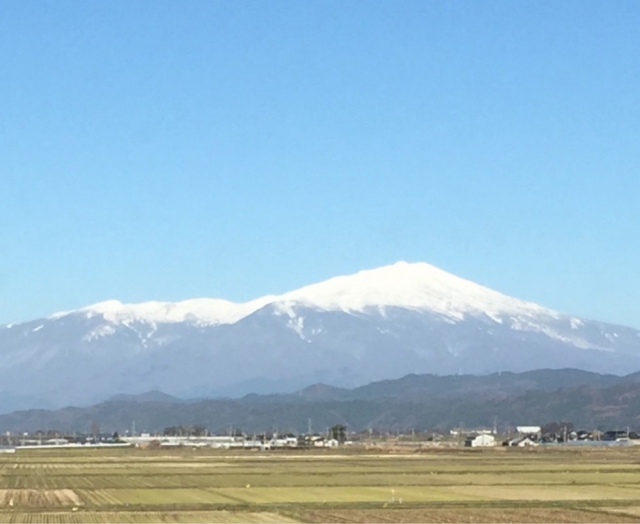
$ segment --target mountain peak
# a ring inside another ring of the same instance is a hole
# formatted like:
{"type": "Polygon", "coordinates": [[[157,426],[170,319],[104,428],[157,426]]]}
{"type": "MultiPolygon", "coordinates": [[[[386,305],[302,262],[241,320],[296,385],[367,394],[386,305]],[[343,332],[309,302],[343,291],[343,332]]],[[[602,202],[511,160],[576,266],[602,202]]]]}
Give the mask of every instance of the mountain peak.
{"type": "Polygon", "coordinates": [[[483,313],[489,316],[512,314],[516,315],[545,314],[555,316],[555,312],[544,308],[535,304],[512,298],[423,262],[412,263],[401,261],[394,264],[374,269],[361,271],[353,275],[336,277],[320,283],[307,286],[282,296],[281,300],[288,306],[296,303],[328,310],[360,311],[370,307],[400,307],[419,310],[429,310],[456,319],[462,319],[465,314],[476,314],[483,313]]]}
{"type": "Polygon", "coordinates": [[[154,301],[135,304],[124,304],[117,300],[108,300],[75,311],[59,313],[49,318],[57,318],[73,313],[91,317],[98,315],[113,323],[152,322],[174,323],[187,321],[198,324],[209,325],[234,323],[271,303],[279,310],[291,313],[291,308],[296,305],[323,310],[357,312],[372,308],[394,307],[433,312],[454,320],[461,320],[467,315],[486,315],[499,321],[499,317],[507,315],[520,316],[539,315],[558,316],[555,312],[532,303],[510,297],[454,275],[427,263],[400,261],[393,264],[348,275],[336,277],[277,296],[269,295],[244,303],[237,303],[222,299],[202,298],[172,303],[154,301]]]}
{"type": "MultiPolygon", "coordinates": [[[[640,331],[574,318],[496,292],[425,263],[403,262],[337,277],[277,296],[267,296],[244,303],[205,298],[174,302],[146,302],[132,305],[111,300],[0,331],[0,380],[5,394],[36,397],[58,405],[109,397],[116,393],[135,393],[161,388],[178,397],[200,397],[212,394],[294,391],[311,382],[347,386],[414,373],[446,374],[528,370],[543,367],[573,367],[612,373],[640,369],[640,331]]],[[[340,393],[324,385],[300,393],[311,398],[330,398],[340,393]]]]}

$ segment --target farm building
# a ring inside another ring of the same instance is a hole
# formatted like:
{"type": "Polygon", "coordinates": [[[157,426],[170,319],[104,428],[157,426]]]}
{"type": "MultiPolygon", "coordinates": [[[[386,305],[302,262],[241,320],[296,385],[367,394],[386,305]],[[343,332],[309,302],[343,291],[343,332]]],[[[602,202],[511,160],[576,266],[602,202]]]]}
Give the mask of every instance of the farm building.
{"type": "Polygon", "coordinates": [[[529,436],[519,437],[503,442],[503,446],[518,447],[523,447],[538,446],[539,444],[538,442],[529,436]]]}
{"type": "Polygon", "coordinates": [[[465,447],[491,447],[496,445],[495,436],[488,434],[480,434],[478,435],[474,435],[468,436],[465,442],[465,447]]]}

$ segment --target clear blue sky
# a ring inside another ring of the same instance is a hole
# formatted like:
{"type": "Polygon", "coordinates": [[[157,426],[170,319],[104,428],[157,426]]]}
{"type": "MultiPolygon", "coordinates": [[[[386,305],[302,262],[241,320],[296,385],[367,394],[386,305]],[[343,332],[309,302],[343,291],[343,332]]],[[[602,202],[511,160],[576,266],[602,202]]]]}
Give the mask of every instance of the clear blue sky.
{"type": "Polygon", "coordinates": [[[22,321],[112,298],[128,302],[182,299],[205,296],[244,300],[398,260],[425,261],[503,292],[575,314],[640,327],[640,1],[566,1],[297,1],[50,1],[5,0],[0,8],[0,323],[22,321]]]}

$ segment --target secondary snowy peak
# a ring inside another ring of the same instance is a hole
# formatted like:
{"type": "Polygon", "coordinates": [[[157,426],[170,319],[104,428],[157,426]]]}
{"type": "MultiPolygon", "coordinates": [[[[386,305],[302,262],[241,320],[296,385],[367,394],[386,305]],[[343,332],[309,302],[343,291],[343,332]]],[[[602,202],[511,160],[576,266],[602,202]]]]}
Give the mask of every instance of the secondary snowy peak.
{"type": "Polygon", "coordinates": [[[98,315],[102,316],[107,321],[118,324],[126,324],[136,322],[169,323],[189,322],[204,325],[229,324],[234,323],[264,306],[271,301],[273,297],[263,297],[263,298],[244,303],[236,303],[221,299],[210,299],[206,298],[187,300],[175,303],[154,301],[135,304],[124,304],[116,300],[110,300],[85,307],[78,310],[55,314],[51,318],[58,318],[72,314],[82,314],[89,318],[98,315]]]}
{"type": "Polygon", "coordinates": [[[270,304],[282,312],[293,315],[292,307],[299,306],[330,311],[361,312],[370,308],[396,307],[433,312],[455,319],[462,319],[467,314],[476,315],[485,314],[497,320],[504,315],[520,316],[547,316],[558,317],[558,313],[532,303],[512,298],[446,272],[426,263],[399,263],[370,270],[365,270],[352,275],[337,277],[277,296],[267,296],[243,303],[235,303],[227,300],[202,298],[173,303],[169,302],[148,302],[136,304],[124,304],[116,300],[102,302],[74,311],[59,313],[49,318],[58,318],[71,314],[82,314],[88,317],[99,315],[109,322],[118,323],[144,322],[163,323],[189,322],[202,325],[232,324],[270,304]]]}
{"type": "Polygon", "coordinates": [[[507,315],[543,315],[558,316],[556,312],[542,307],[536,304],[512,298],[446,272],[426,263],[415,263],[399,262],[395,264],[376,269],[362,271],[353,275],[336,277],[320,283],[308,286],[281,296],[278,301],[281,308],[287,309],[296,304],[327,310],[362,311],[367,308],[388,306],[419,310],[431,311],[450,317],[460,319],[466,314],[485,314],[492,317],[507,315]]]}

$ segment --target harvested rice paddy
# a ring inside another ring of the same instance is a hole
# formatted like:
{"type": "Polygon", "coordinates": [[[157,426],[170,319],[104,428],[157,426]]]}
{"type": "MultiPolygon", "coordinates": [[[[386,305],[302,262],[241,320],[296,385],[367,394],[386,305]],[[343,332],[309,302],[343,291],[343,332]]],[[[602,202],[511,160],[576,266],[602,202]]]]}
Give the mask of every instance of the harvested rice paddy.
{"type": "Polygon", "coordinates": [[[342,453],[334,451],[283,451],[234,453],[200,449],[154,449],[26,450],[0,457],[0,522],[30,523],[93,522],[428,522],[640,522],[640,448],[578,449],[561,448],[462,450],[432,450],[400,454],[342,453]]]}

